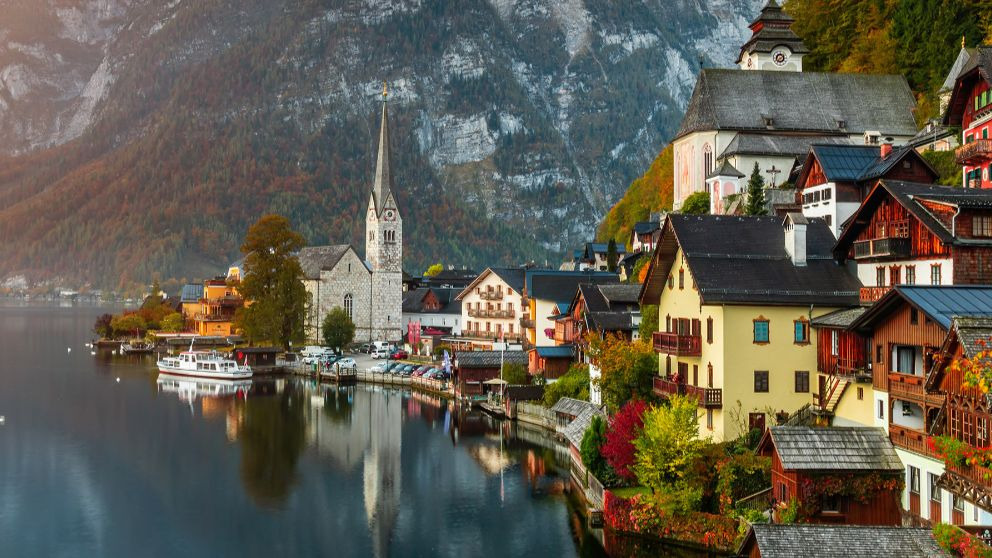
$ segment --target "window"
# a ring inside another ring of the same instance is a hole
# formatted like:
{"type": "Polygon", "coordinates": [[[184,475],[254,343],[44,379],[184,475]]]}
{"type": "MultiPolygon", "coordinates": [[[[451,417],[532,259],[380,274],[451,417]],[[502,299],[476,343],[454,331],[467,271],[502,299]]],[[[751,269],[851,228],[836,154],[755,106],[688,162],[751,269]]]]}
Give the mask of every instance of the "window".
{"type": "Polygon", "coordinates": [[[809,371],[795,371],[795,393],[809,393],[809,371]]]}
{"type": "Polygon", "coordinates": [[[831,350],[831,356],[839,356],[839,337],[840,333],[836,330],[830,330],[831,350]]]}
{"type": "Polygon", "coordinates": [[[760,318],[753,321],[753,342],[761,344],[769,343],[770,335],[769,321],[766,319],[760,318]]]}
{"type": "Polygon", "coordinates": [[[699,387],[698,374],[698,365],[693,364],[693,378],[692,385],[699,387]]]}
{"type": "Polygon", "coordinates": [[[992,237],[992,217],[986,216],[979,217],[974,217],[972,222],[973,226],[972,228],[973,236],[980,237],[992,237]]]}
{"type": "Polygon", "coordinates": [[[713,387],[713,367],[711,363],[708,363],[707,368],[707,385],[708,389],[713,387]]]}
{"type": "Polygon", "coordinates": [[[920,469],[912,465],[908,465],[909,477],[909,484],[908,488],[910,493],[920,495],[920,469]]]}
{"type": "Polygon", "coordinates": [[[833,495],[824,495],[821,499],[821,511],[824,513],[840,513],[842,510],[842,496],[835,494],[833,495]]]}
{"type": "Polygon", "coordinates": [[[671,362],[671,358],[670,356],[666,356],[666,376],[671,376],[672,369],[671,362]]]}
{"type": "Polygon", "coordinates": [[[858,386],[857,391],[857,400],[863,400],[864,392],[863,388],[858,386]]]}
{"type": "Polygon", "coordinates": [[[884,287],[886,281],[885,268],[880,266],[876,270],[876,286],[880,287],[884,287]]]}
{"type": "Polygon", "coordinates": [[[666,315],[666,333],[671,333],[672,331],[672,321],[670,315],[666,315]]]}
{"type": "Polygon", "coordinates": [[[512,323],[508,325],[508,333],[512,335],[514,332],[514,326],[512,323]]]}
{"type": "Polygon", "coordinates": [[[905,284],[914,285],[916,281],[915,272],[915,265],[906,265],[906,273],[905,284]]]}
{"type": "Polygon", "coordinates": [[[707,317],[707,343],[712,344],[713,342],[713,321],[712,317],[707,317]]]}
{"type": "Polygon", "coordinates": [[[941,285],[941,264],[931,264],[931,285],[941,285]]]}
{"type": "Polygon", "coordinates": [[[809,344],[809,322],[804,320],[796,320],[794,323],[794,343],[799,344],[809,344]]]}
{"type": "Polygon", "coordinates": [[[353,318],[353,298],[351,294],[346,294],[344,298],[344,308],[349,318],[353,318]]]}
{"type": "Polygon", "coordinates": [[[894,286],[901,283],[900,277],[901,273],[901,267],[897,265],[890,267],[890,284],[894,286]]]}
{"type": "Polygon", "coordinates": [[[704,167],[703,172],[703,176],[706,177],[713,169],[713,151],[712,147],[709,143],[705,143],[703,147],[703,153],[704,157],[703,164],[704,167]]]}
{"type": "Polygon", "coordinates": [[[882,400],[878,400],[877,403],[877,411],[878,419],[880,419],[884,420],[885,418],[885,412],[884,401],[882,400]]]}
{"type": "Polygon", "coordinates": [[[713,430],[713,409],[707,409],[706,420],[706,428],[709,430],[713,430]]]}
{"type": "Polygon", "coordinates": [[[883,361],[882,345],[876,345],[876,355],[875,362],[878,363],[882,363],[883,361]]]}
{"type": "Polygon", "coordinates": [[[668,279],[668,287],[671,291],[674,287],[674,276],[672,275],[670,275],[668,279]]]}
{"type": "MultiPolygon", "coordinates": [[[[941,491],[938,485],[939,475],[928,473],[929,489],[929,496],[930,500],[937,503],[941,502],[941,491]]],[[[939,518],[931,518],[931,520],[939,520],[939,518]]]]}
{"type": "Polygon", "coordinates": [[[963,500],[957,494],[952,494],[952,506],[954,510],[959,511],[964,511],[964,504],[963,500]]]}
{"type": "Polygon", "coordinates": [[[680,269],[679,272],[679,278],[678,282],[680,290],[684,289],[684,269],[680,269]]]}
{"type": "Polygon", "coordinates": [[[919,322],[919,317],[918,310],[915,308],[911,308],[910,311],[910,323],[913,325],[917,325],[919,322]]]}
{"type": "Polygon", "coordinates": [[[822,217],[824,221],[827,226],[832,226],[832,216],[830,215],[826,215],[822,217]]]}
{"type": "Polygon", "coordinates": [[[754,392],[759,393],[767,393],[769,390],[769,380],[768,371],[754,371],[754,392]]]}
{"type": "Polygon", "coordinates": [[[789,502],[788,489],[787,485],[783,482],[779,482],[779,502],[789,502]]]}

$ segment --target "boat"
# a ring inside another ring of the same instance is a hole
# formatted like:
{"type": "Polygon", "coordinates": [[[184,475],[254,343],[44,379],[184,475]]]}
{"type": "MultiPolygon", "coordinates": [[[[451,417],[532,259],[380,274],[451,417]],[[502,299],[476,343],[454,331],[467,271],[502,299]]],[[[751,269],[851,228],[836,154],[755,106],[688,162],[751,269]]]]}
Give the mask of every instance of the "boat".
{"type": "Polygon", "coordinates": [[[130,343],[125,343],[120,346],[120,350],[121,354],[151,354],[154,350],[154,345],[142,342],[128,342],[130,343]]]}
{"type": "Polygon", "coordinates": [[[216,351],[197,351],[189,350],[181,353],[177,356],[164,357],[156,362],[160,373],[177,376],[232,380],[252,378],[251,368],[246,364],[239,366],[236,361],[226,358],[216,351]]]}
{"type": "Polygon", "coordinates": [[[192,379],[162,373],[156,381],[159,391],[167,393],[177,393],[182,400],[191,401],[201,397],[209,397],[216,398],[233,396],[245,398],[253,385],[250,379],[234,380],[208,379],[192,379]]]}

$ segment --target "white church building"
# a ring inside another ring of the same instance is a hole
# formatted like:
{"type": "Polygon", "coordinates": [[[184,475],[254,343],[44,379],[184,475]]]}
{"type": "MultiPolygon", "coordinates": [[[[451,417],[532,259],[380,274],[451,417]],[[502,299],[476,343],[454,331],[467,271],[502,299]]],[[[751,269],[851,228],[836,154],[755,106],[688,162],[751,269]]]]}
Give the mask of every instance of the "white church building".
{"type": "Polygon", "coordinates": [[[376,171],[366,214],[366,248],[364,261],[351,245],[314,246],[303,248],[298,255],[304,274],[304,283],[310,299],[310,310],[306,322],[307,339],[319,340],[321,323],[329,311],[336,307],[344,308],[356,326],[355,341],[400,341],[402,337],[402,258],[403,246],[402,219],[392,188],[386,91],[384,86],[381,123],[376,171]]]}

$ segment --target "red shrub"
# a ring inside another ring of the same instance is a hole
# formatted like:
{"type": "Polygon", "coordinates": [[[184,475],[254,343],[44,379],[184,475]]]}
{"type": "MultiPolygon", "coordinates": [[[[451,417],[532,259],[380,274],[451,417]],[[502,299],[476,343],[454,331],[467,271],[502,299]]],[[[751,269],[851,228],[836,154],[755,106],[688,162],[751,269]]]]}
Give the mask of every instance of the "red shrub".
{"type": "Polygon", "coordinates": [[[617,474],[627,481],[633,481],[637,478],[630,469],[634,462],[635,454],[635,449],[632,442],[639,435],[643,425],[643,415],[647,407],[646,402],[639,400],[632,400],[622,407],[609,421],[609,429],[606,436],[606,441],[601,448],[600,452],[617,474]]]}

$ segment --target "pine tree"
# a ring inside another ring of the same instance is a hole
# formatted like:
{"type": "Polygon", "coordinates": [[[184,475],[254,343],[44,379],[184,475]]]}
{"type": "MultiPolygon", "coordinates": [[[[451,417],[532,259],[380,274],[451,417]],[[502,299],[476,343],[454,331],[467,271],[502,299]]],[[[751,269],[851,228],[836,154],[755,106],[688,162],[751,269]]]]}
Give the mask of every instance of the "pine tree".
{"type": "Polygon", "coordinates": [[[767,211],[765,207],[764,187],[765,183],[761,173],[757,162],[755,162],[753,169],[747,184],[747,197],[744,210],[746,215],[766,215],[767,211]]]}
{"type": "Polygon", "coordinates": [[[616,242],[614,239],[610,239],[608,244],[607,251],[607,261],[608,271],[616,273],[619,259],[616,242]]]}

